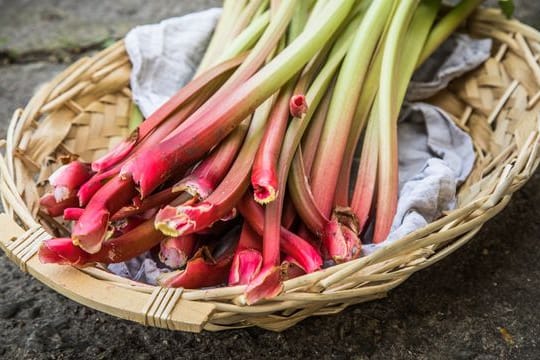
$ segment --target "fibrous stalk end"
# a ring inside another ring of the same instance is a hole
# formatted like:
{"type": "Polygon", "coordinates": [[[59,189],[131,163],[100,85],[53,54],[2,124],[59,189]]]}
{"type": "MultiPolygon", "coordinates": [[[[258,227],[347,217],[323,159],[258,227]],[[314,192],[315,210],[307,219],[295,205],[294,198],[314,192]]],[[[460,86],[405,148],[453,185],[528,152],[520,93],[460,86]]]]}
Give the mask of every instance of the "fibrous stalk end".
{"type": "Polygon", "coordinates": [[[254,304],[259,301],[272,298],[280,294],[283,290],[283,269],[279,266],[271,265],[269,266],[265,266],[253,280],[249,284],[246,289],[245,294],[247,304],[250,305],[254,304]]]}

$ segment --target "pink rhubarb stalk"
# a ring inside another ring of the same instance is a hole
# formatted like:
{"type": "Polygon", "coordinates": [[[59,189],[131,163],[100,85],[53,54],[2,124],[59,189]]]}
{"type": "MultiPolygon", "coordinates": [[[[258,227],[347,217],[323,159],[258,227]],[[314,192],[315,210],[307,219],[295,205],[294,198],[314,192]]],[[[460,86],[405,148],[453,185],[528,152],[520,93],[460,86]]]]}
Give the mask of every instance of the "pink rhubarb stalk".
{"type": "MultiPolygon", "coordinates": [[[[101,158],[92,163],[92,168],[96,171],[102,172],[121,162],[134,148],[138,144],[142,141],[165,121],[169,119],[182,106],[191,101],[200,93],[215,89],[222,85],[231,74],[246,58],[248,54],[242,54],[215,66],[206,71],[191,81],[174,95],[143,122],[123,141],[101,158]]],[[[175,127],[183,121],[179,120],[175,127]]]]}
{"type": "Polygon", "coordinates": [[[170,236],[177,236],[197,232],[208,227],[228,214],[249,187],[249,172],[253,163],[255,153],[263,134],[270,109],[273,104],[272,98],[256,110],[250,125],[246,139],[231,169],[216,189],[207,199],[193,206],[182,206],[176,207],[168,206],[158,212],[156,219],[156,228],[170,236]]]}
{"type": "Polygon", "coordinates": [[[240,238],[232,263],[229,275],[228,286],[243,285],[247,285],[260,270],[262,265],[261,245],[262,240],[258,234],[251,228],[247,222],[244,222],[240,238]]]}
{"type": "Polygon", "coordinates": [[[260,104],[281,87],[313,57],[330,38],[349,12],[354,0],[341,0],[329,4],[317,23],[317,28],[308,32],[304,31],[298,38],[255,74],[245,81],[241,82],[233,91],[220,92],[211,98],[182,124],[173,135],[159,144],[140,153],[135,159],[124,166],[121,173],[132,174],[134,180],[139,186],[142,197],[147,195],[167,179],[182,165],[193,163],[229,133],[260,104]]]}
{"type": "Polygon", "coordinates": [[[78,206],[78,200],[76,196],[72,194],[72,195],[59,202],[58,203],[54,195],[55,194],[45,194],[40,200],[40,206],[43,211],[51,217],[55,217],[63,215],[64,211],[69,208],[72,208],[78,206]]]}
{"type": "Polygon", "coordinates": [[[191,255],[195,247],[196,239],[194,235],[186,235],[182,236],[168,238],[160,242],[159,260],[170,268],[174,269],[178,269],[184,266],[191,255]]]}
{"type": "Polygon", "coordinates": [[[293,95],[290,99],[289,106],[289,111],[291,116],[294,117],[301,117],[307,112],[308,106],[305,96],[306,95],[300,94],[295,94],[297,95],[293,95]]]}
{"type": "Polygon", "coordinates": [[[89,253],[97,253],[101,248],[103,242],[108,236],[109,220],[112,215],[132,199],[136,192],[131,178],[122,178],[117,176],[110,180],[93,196],[79,219],[74,226],[72,233],[73,242],[84,250],[89,253]]]}
{"type": "Polygon", "coordinates": [[[49,177],[49,183],[54,187],[53,193],[57,202],[60,202],[72,196],[73,193],[81,187],[93,174],[89,164],[80,162],[76,160],[60,167],[49,177]]]}
{"type": "Polygon", "coordinates": [[[254,190],[254,200],[261,204],[267,204],[275,200],[277,193],[277,163],[284,135],[289,117],[289,103],[293,88],[291,83],[280,94],[276,103],[272,110],[265,133],[259,147],[255,158],[251,175],[251,183],[254,190]]]}

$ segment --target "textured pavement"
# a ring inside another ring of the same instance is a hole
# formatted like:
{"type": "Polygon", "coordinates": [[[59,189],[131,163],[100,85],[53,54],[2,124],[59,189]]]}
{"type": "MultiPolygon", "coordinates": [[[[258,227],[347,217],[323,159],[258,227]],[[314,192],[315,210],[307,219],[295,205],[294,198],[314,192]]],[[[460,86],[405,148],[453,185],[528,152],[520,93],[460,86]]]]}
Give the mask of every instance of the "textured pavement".
{"type": "MultiPolygon", "coordinates": [[[[336,316],[311,318],[282,333],[273,333],[258,329],[249,329],[216,333],[190,334],[149,328],[103,314],[72,302],[24,274],[0,253],[0,359],[107,359],[118,358],[141,359],[192,358],[289,358],[308,357],[336,359],[540,359],[540,315],[538,311],[540,291],[540,174],[537,173],[529,183],[515,195],[508,208],[487,224],[471,242],[439,263],[414,275],[385,299],[352,307],[336,316]]],[[[63,69],[81,54],[92,53],[118,38],[134,25],[155,22],[161,19],[221,4],[217,1],[162,0],[157,1],[127,0],[108,1],[104,0],[75,1],[71,0],[0,0],[0,137],[4,136],[12,111],[29,100],[36,86],[63,69]]],[[[540,2],[522,0],[517,3],[517,15],[533,26],[540,27],[540,2]]]]}

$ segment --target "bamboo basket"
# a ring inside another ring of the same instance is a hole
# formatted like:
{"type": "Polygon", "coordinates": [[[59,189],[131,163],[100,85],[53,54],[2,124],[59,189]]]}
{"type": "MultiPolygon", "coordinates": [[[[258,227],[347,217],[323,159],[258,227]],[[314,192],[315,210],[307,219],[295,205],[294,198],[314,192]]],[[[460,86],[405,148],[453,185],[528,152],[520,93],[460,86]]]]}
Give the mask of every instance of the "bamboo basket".
{"type": "Polygon", "coordinates": [[[310,316],[336,314],[350,305],[381,298],[411,275],[449,255],[470,240],[486,222],[500,212],[509,202],[513,193],[525,184],[539,164],[540,126],[540,32],[515,20],[507,20],[495,9],[479,9],[469,20],[466,30],[473,35],[493,38],[494,44],[492,56],[479,68],[454,82],[429,101],[448,112],[456,123],[472,136],[477,158],[473,171],[458,193],[458,207],[441,218],[368,256],[314,273],[286,281],[284,294],[264,303],[248,306],[242,303],[243,286],[201,290],[167,289],[134,282],[112,274],[100,266],[78,269],[73,267],[41,264],[36,255],[39,243],[53,234],[66,233],[63,225],[39,211],[38,199],[45,190],[45,180],[62,161],[79,155],[85,162],[98,158],[127,134],[131,97],[129,86],[130,64],[121,41],[92,57],[82,58],[39,89],[25,108],[15,111],[8,129],[4,156],[0,155],[0,196],[6,213],[0,215],[1,238],[0,245],[10,259],[43,283],[79,303],[122,318],[161,328],[198,332],[204,329],[212,331],[255,326],[279,332],[310,316]]]}

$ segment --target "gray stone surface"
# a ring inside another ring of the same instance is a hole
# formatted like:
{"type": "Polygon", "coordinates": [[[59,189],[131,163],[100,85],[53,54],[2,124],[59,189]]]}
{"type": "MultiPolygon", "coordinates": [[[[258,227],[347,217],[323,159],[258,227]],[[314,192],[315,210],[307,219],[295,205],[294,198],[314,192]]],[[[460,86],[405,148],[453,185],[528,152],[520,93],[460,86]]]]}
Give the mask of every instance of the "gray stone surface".
{"type": "MultiPolygon", "coordinates": [[[[0,359],[114,359],[221,358],[424,359],[540,359],[540,316],[537,309],[540,296],[540,174],[537,173],[525,187],[516,194],[507,209],[487,224],[469,244],[435,265],[416,274],[382,300],[352,307],[336,316],[311,318],[280,334],[254,329],[247,329],[217,333],[189,334],[144,327],[103,314],[72,302],[21,272],[0,251],[0,359]]],[[[132,24],[153,21],[191,9],[207,7],[210,1],[193,2],[177,0],[148,2],[138,1],[0,0],[0,39],[16,32],[9,28],[14,22],[22,30],[20,40],[26,42],[24,46],[11,42],[2,48],[29,54],[41,52],[41,62],[0,66],[0,136],[4,135],[7,122],[13,110],[28,100],[36,86],[65,66],[56,64],[65,59],[56,55],[65,50],[58,34],[69,33],[71,43],[78,47],[88,39],[90,45],[96,36],[84,37],[89,34],[113,34],[122,34],[132,24]],[[41,18],[37,9],[61,9],[65,17],[47,16],[41,18]],[[78,22],[86,29],[80,33],[66,30],[78,22]],[[176,13],[169,11],[167,5],[175,6],[176,13]],[[47,40],[52,45],[42,46],[47,40]]],[[[540,18],[540,2],[522,0],[518,6],[523,17],[534,22],[540,18]]]]}
{"type": "Polygon", "coordinates": [[[49,80],[66,66],[47,62],[33,62],[35,63],[7,65],[0,66],[0,138],[5,138],[6,130],[15,109],[19,108],[24,106],[39,85],[49,80]]]}
{"type": "Polygon", "coordinates": [[[131,0],[100,1],[92,0],[85,1],[63,0],[0,0],[0,53],[4,53],[14,59],[50,54],[62,55],[68,52],[77,52],[82,49],[98,47],[110,40],[123,36],[129,29],[136,25],[154,22],[170,17],[182,15],[199,9],[220,6],[221,2],[217,0],[199,0],[195,1],[161,0],[157,1],[131,0]]]}

